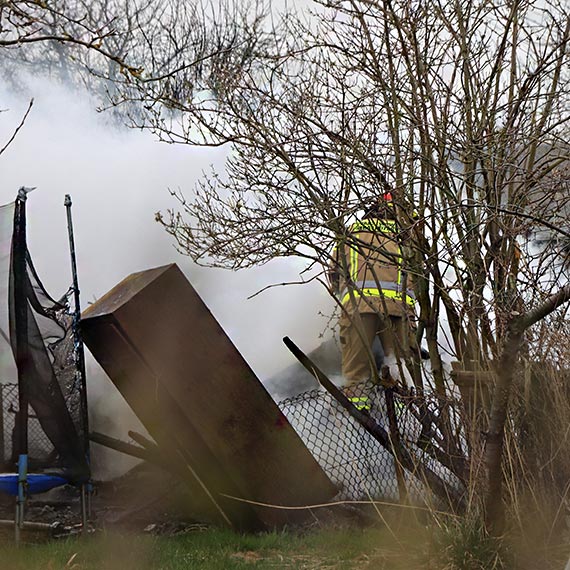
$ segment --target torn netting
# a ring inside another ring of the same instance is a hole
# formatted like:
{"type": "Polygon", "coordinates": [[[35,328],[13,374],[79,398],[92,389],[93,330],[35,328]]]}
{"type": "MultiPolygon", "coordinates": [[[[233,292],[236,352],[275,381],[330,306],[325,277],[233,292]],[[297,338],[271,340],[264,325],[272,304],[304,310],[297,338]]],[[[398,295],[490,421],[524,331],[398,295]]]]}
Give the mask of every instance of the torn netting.
{"type": "MultiPolygon", "coordinates": [[[[25,200],[17,199],[14,211],[14,224],[8,282],[8,299],[9,333],[13,354],[18,366],[18,382],[20,395],[30,406],[24,405],[28,418],[22,431],[19,427],[23,420],[16,415],[12,432],[8,435],[12,442],[12,461],[21,453],[29,452],[30,467],[58,469],[70,480],[77,483],[85,481],[89,478],[89,468],[85,453],[87,436],[82,428],[81,387],[76,365],[76,350],[67,293],[60,301],[55,301],[46,291],[37,275],[25,243],[25,200]],[[50,441],[37,445],[38,439],[31,430],[34,421],[50,441]],[[22,438],[22,432],[29,432],[22,438]]],[[[0,279],[0,288],[5,280],[3,274],[0,279]]],[[[0,316],[0,325],[6,320],[4,316],[0,316]]]]}

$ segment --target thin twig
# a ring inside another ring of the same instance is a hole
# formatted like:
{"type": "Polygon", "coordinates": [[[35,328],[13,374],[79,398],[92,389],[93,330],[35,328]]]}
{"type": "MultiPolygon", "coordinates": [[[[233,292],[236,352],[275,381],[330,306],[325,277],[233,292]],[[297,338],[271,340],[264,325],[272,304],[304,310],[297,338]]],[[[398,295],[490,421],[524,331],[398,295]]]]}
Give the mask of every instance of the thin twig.
{"type": "Polygon", "coordinates": [[[431,508],[414,505],[374,500],[347,500],[299,506],[279,505],[271,504],[242,498],[220,493],[221,497],[257,506],[282,510],[305,510],[310,509],[325,508],[342,505],[374,505],[395,507],[410,510],[419,510],[460,519],[461,516],[448,511],[442,511],[431,508]]]}
{"type": "Polygon", "coordinates": [[[33,97],[29,103],[28,107],[20,123],[8,141],[0,151],[0,155],[5,151],[14,140],[19,132],[23,126],[32,108],[34,101],[33,97]]]}

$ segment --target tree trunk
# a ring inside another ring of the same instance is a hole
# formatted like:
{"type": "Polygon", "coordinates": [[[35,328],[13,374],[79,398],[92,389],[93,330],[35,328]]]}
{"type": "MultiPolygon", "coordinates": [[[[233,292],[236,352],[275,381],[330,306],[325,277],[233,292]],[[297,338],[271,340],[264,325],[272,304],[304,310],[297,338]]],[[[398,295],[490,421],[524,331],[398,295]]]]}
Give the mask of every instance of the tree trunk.
{"type": "Polygon", "coordinates": [[[501,358],[498,364],[496,380],[492,401],[489,424],[485,448],[485,462],[487,478],[487,485],[485,501],[485,513],[487,526],[491,531],[500,533],[503,521],[502,486],[502,461],[504,437],[504,427],[507,415],[509,398],[519,351],[524,331],[519,331],[517,326],[511,323],[501,358]]]}
{"type": "Polygon", "coordinates": [[[509,398],[517,361],[525,331],[530,327],[553,312],[562,305],[570,300],[570,284],[568,284],[531,311],[515,318],[508,324],[506,338],[501,357],[498,364],[497,377],[492,400],[489,425],[485,450],[485,463],[487,478],[487,485],[485,501],[486,523],[489,530],[495,533],[500,533],[504,516],[504,509],[502,499],[502,460],[504,437],[504,428],[507,415],[509,398]]]}

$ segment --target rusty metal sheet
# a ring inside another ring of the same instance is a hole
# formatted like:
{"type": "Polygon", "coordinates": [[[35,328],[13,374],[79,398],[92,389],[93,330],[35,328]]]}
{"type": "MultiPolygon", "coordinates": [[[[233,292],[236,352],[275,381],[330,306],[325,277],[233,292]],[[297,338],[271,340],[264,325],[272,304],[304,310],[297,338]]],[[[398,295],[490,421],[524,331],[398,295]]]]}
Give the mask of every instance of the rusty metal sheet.
{"type": "Polygon", "coordinates": [[[336,490],[246,362],[178,267],[174,264],[133,274],[120,283],[83,313],[81,325],[86,344],[158,444],[175,458],[181,458],[188,470],[190,483],[203,506],[209,504],[212,517],[222,521],[227,517],[233,525],[243,528],[280,526],[307,516],[308,512],[274,509],[230,499],[226,496],[275,505],[299,506],[323,502],[333,496],[336,490]]]}

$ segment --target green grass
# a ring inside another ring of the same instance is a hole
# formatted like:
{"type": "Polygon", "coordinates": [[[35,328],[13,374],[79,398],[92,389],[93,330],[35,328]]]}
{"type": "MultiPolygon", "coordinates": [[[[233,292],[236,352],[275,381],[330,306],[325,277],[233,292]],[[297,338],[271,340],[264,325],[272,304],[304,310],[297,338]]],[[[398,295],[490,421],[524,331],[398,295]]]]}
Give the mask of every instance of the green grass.
{"type": "Polygon", "coordinates": [[[314,531],[301,535],[285,532],[254,535],[242,535],[229,531],[214,529],[172,537],[102,533],[96,536],[55,541],[42,544],[25,544],[18,548],[6,542],[0,548],[0,567],[4,570],[55,570],[71,568],[77,570],[153,570],[204,569],[210,570],[267,569],[353,569],[364,568],[385,569],[408,568],[400,564],[399,549],[387,529],[351,529],[314,531]]]}
{"type": "Polygon", "coordinates": [[[568,555],[566,547],[552,558],[530,557],[518,548],[513,550],[511,541],[490,537],[476,519],[440,519],[422,520],[400,517],[389,521],[391,525],[362,528],[347,524],[340,528],[316,528],[302,533],[290,531],[254,534],[241,534],[226,530],[201,528],[176,536],[158,536],[112,532],[101,532],[88,537],[23,544],[17,549],[9,536],[0,543],[0,570],[194,570],[236,570],[299,569],[342,570],[347,569],[396,570],[546,570],[562,568],[568,555]]]}

